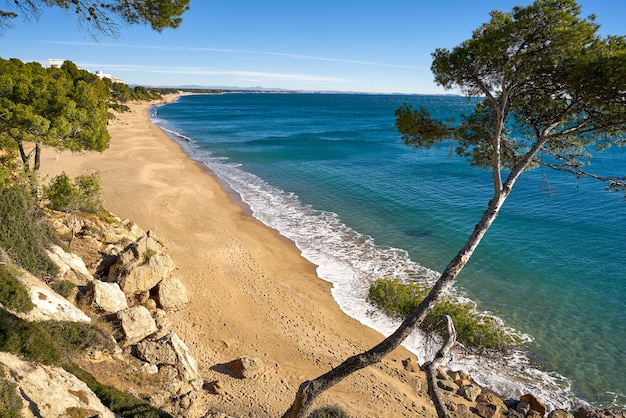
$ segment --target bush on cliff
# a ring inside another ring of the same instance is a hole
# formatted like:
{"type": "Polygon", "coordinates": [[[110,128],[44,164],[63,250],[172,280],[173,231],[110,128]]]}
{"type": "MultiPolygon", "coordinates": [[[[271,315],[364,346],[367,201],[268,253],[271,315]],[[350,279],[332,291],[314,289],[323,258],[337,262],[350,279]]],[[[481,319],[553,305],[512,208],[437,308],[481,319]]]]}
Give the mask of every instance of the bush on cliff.
{"type": "Polygon", "coordinates": [[[44,196],[48,201],[48,207],[54,210],[65,212],[74,212],[81,211],[94,213],[102,210],[102,189],[100,176],[97,172],[90,175],[83,175],[76,177],[73,182],[66,173],[64,172],[54,178],[50,185],[44,188],[44,196]]]}
{"type": "Polygon", "coordinates": [[[6,265],[0,264],[0,304],[10,310],[20,312],[27,312],[33,309],[33,305],[27,290],[17,278],[11,269],[6,265]]]}
{"type": "Polygon", "coordinates": [[[58,268],[49,258],[45,252],[46,246],[55,240],[54,236],[40,212],[36,210],[32,197],[29,193],[28,189],[16,186],[1,188],[0,193],[0,248],[16,263],[36,275],[45,275],[56,276],[58,268]]]}
{"type": "MultiPolygon", "coordinates": [[[[420,327],[426,332],[436,332],[444,336],[445,326],[440,320],[442,315],[449,315],[452,319],[456,329],[458,342],[469,348],[476,349],[489,349],[504,350],[512,348],[520,342],[515,337],[507,333],[498,322],[493,319],[479,315],[474,311],[472,305],[461,303],[449,297],[440,301],[428,315],[420,327]]],[[[371,285],[368,295],[368,301],[383,311],[387,315],[394,318],[403,319],[416,308],[428,293],[429,289],[413,283],[403,283],[395,279],[378,279],[371,285]]]]}

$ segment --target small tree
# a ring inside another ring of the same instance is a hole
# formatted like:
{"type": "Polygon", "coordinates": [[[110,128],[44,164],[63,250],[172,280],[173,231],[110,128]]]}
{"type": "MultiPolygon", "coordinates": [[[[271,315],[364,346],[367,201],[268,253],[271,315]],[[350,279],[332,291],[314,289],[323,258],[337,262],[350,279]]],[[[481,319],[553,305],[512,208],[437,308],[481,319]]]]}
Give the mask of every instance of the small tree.
{"type": "Polygon", "coordinates": [[[33,179],[40,168],[42,144],[61,149],[68,149],[73,151],[92,150],[103,151],[108,147],[110,138],[106,129],[107,117],[107,92],[102,81],[83,70],[78,70],[73,63],[66,62],[62,68],[43,68],[39,63],[23,63],[17,59],[4,60],[0,58],[0,145],[8,146],[11,141],[17,146],[26,173],[33,179]],[[28,151],[26,143],[34,143],[34,148],[28,151]]]}
{"type": "MultiPolygon", "coordinates": [[[[432,69],[437,83],[447,89],[457,88],[468,96],[485,97],[475,107],[473,113],[455,122],[434,120],[426,110],[404,106],[396,111],[396,123],[405,143],[415,148],[426,148],[444,141],[457,141],[457,155],[465,157],[472,165],[492,171],[493,196],[464,246],[447,266],[427,296],[406,318],[394,333],[369,351],[351,357],[329,372],[300,386],[296,399],[284,417],[301,417],[314,399],[322,392],[355,371],[377,362],[399,345],[422,322],[467,263],[486,232],[494,221],[517,180],[525,170],[537,167],[546,167],[580,176],[586,176],[605,182],[610,190],[626,189],[626,177],[613,177],[596,175],[587,169],[591,152],[626,143],[626,37],[611,36],[603,40],[597,34],[598,26],[592,17],[580,19],[580,8],[574,0],[538,0],[529,6],[513,8],[511,13],[491,11],[491,20],[474,31],[472,37],[451,50],[438,48],[433,55],[432,69]]],[[[437,411],[440,416],[446,416],[446,411],[437,411]]]]}
{"type": "Polygon", "coordinates": [[[67,213],[68,215],[67,222],[72,232],[71,240],[75,237],[75,230],[76,220],[78,212],[97,212],[102,210],[102,189],[100,176],[97,172],[90,175],[84,175],[78,176],[73,183],[64,171],[54,178],[50,185],[44,188],[44,196],[48,201],[48,205],[51,209],[67,213]]]}

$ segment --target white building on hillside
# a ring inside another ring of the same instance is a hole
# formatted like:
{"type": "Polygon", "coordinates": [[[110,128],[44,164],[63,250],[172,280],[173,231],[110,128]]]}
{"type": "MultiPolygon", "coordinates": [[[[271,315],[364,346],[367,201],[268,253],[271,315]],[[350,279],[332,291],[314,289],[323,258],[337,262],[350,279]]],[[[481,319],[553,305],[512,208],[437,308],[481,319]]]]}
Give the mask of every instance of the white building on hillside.
{"type": "MultiPolygon", "coordinates": [[[[100,78],[100,79],[107,78],[116,83],[125,83],[122,79],[114,77],[113,76],[109,74],[105,74],[98,70],[94,74],[100,78]]],[[[63,64],[66,60],[64,59],[49,59],[49,63],[51,68],[61,68],[63,64]]],[[[78,66],[77,67],[80,71],[82,68],[78,66]]]]}
{"type": "Polygon", "coordinates": [[[106,78],[107,78],[111,80],[112,82],[117,83],[123,83],[123,80],[119,78],[118,78],[111,76],[113,75],[101,73],[103,72],[99,70],[94,73],[101,79],[106,78]]]}

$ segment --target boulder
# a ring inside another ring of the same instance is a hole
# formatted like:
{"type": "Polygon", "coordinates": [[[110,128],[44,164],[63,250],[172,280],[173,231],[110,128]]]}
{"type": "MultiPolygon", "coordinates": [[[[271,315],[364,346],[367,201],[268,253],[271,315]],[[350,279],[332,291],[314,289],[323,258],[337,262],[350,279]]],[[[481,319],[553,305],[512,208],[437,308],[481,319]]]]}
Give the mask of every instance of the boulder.
{"type": "Polygon", "coordinates": [[[529,403],[532,410],[536,411],[543,415],[546,413],[546,406],[544,402],[542,400],[531,394],[525,394],[520,397],[520,401],[529,403]]]}
{"type": "Polygon", "coordinates": [[[499,407],[493,404],[482,402],[476,403],[476,414],[484,418],[499,418],[503,416],[501,411],[499,407]]]}
{"type": "Polygon", "coordinates": [[[201,389],[203,383],[203,379],[199,373],[195,359],[193,358],[184,342],[174,333],[164,338],[169,338],[170,343],[178,358],[177,367],[181,380],[189,384],[195,390],[201,389]]]}
{"type": "Polygon", "coordinates": [[[482,390],[479,386],[474,384],[471,384],[460,388],[457,393],[458,394],[466,399],[471,402],[475,402],[478,397],[481,394],[482,390]]]}
{"type": "Polygon", "coordinates": [[[93,308],[99,311],[107,313],[116,313],[128,307],[125,294],[122,291],[117,283],[106,283],[99,280],[93,280],[89,287],[88,291],[91,297],[92,302],[91,304],[93,308]]]}
{"type": "Polygon", "coordinates": [[[161,253],[162,248],[158,241],[148,235],[144,235],[136,241],[136,246],[135,250],[137,258],[144,260],[150,257],[155,254],[161,253]]]}
{"type": "Polygon", "coordinates": [[[516,405],[515,410],[516,412],[521,414],[526,415],[531,411],[531,407],[530,403],[521,401],[516,405]]]}
{"type": "Polygon", "coordinates": [[[508,410],[507,406],[501,398],[491,392],[482,392],[476,399],[477,402],[481,402],[485,403],[492,404],[499,407],[500,411],[504,412],[508,410]]]}
{"type": "Polygon", "coordinates": [[[29,295],[34,307],[30,312],[24,313],[16,313],[16,315],[23,319],[31,322],[52,320],[63,321],[91,323],[91,318],[63,297],[58,294],[42,281],[25,272],[19,279],[25,286],[28,290],[29,295]]]}
{"type": "Polygon", "coordinates": [[[21,360],[15,355],[8,353],[0,353],[0,367],[6,371],[5,376],[6,380],[16,385],[18,389],[15,393],[22,398],[24,407],[22,411],[22,416],[62,417],[71,416],[96,416],[104,418],[115,418],[114,414],[102,404],[98,398],[85,383],[61,368],[26,362],[21,360]],[[31,411],[37,411],[36,415],[31,411]]]}
{"type": "Polygon", "coordinates": [[[60,276],[62,276],[69,271],[73,271],[77,277],[86,283],[93,278],[91,274],[87,269],[82,259],[75,254],[65,252],[62,248],[56,245],[52,245],[49,250],[45,250],[48,256],[59,268],[60,272],[60,276]]]}
{"type": "Polygon", "coordinates": [[[126,273],[121,275],[117,280],[121,288],[127,295],[131,295],[142,292],[148,292],[158,284],[162,279],[171,277],[175,267],[175,265],[169,256],[165,254],[154,254],[143,264],[131,269],[126,267],[126,273]]]}
{"type": "Polygon", "coordinates": [[[124,345],[126,346],[134,344],[138,342],[157,331],[156,323],[146,308],[140,305],[137,305],[117,312],[117,316],[125,336],[124,341],[124,345]]]}
{"type": "Polygon", "coordinates": [[[548,414],[548,418],[574,418],[572,414],[570,414],[568,410],[562,409],[555,409],[548,414]]]}
{"type": "Polygon", "coordinates": [[[178,357],[171,344],[171,340],[168,338],[162,338],[155,341],[144,340],[139,342],[136,347],[136,357],[142,360],[155,365],[176,365],[178,357]]]}
{"type": "Polygon", "coordinates": [[[257,375],[262,371],[263,365],[262,361],[257,358],[239,358],[226,364],[226,368],[236,377],[240,379],[252,378],[257,375]]]}
{"type": "Polygon", "coordinates": [[[454,381],[453,381],[448,377],[447,376],[444,378],[438,378],[437,381],[437,386],[442,389],[448,391],[456,392],[459,388],[454,381]]]}
{"type": "Polygon", "coordinates": [[[190,301],[187,295],[187,289],[181,280],[177,277],[172,276],[161,280],[157,287],[157,306],[162,309],[170,310],[179,308],[190,301]]]}
{"type": "Polygon", "coordinates": [[[160,366],[160,372],[162,376],[166,376],[178,394],[184,393],[190,390],[199,390],[202,386],[203,380],[198,371],[197,365],[183,341],[174,333],[170,333],[156,340],[152,341],[146,340],[139,342],[135,348],[136,356],[140,359],[154,365],[160,366]],[[172,381],[176,379],[180,381],[182,385],[172,381]]]}
{"type": "Polygon", "coordinates": [[[515,409],[509,408],[506,414],[508,418],[525,418],[527,414],[523,414],[516,411],[515,409]]]}

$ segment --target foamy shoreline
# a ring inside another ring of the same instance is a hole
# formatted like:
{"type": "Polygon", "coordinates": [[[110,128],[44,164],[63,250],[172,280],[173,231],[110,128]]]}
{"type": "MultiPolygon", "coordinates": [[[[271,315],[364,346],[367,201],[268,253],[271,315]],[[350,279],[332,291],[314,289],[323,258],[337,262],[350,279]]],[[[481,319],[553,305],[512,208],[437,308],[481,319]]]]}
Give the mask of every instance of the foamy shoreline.
{"type": "MultiPolygon", "coordinates": [[[[320,233],[320,225],[316,224],[314,230],[307,231],[298,214],[306,210],[288,193],[277,190],[263,190],[271,199],[265,200],[248,192],[245,182],[254,176],[248,175],[246,180],[240,181],[241,174],[231,173],[238,168],[226,168],[227,163],[220,161],[211,162],[211,158],[193,145],[193,139],[184,137],[179,133],[165,128],[173,140],[178,142],[193,160],[203,162],[216,175],[221,182],[239,194],[246,208],[251,207],[252,215],[267,226],[278,231],[295,244],[305,258],[317,266],[316,275],[333,285],[331,292],[335,301],[345,313],[366,326],[385,335],[392,333],[400,323],[379,315],[371,315],[372,308],[365,300],[366,292],[355,290],[355,283],[361,281],[368,282],[367,276],[373,274],[367,269],[362,270],[349,264],[354,258],[353,254],[338,255],[336,248],[331,255],[323,252],[329,248],[325,239],[322,246],[317,246],[309,239],[312,235],[320,233]],[[296,212],[295,218],[291,219],[292,212],[296,212]]],[[[548,373],[536,368],[527,356],[519,352],[495,360],[473,355],[467,355],[458,352],[449,367],[468,371],[480,384],[506,396],[518,397],[526,393],[533,393],[547,402],[549,409],[568,408],[581,403],[570,391],[567,379],[554,373],[548,373]]],[[[402,277],[404,271],[414,271],[431,283],[438,277],[438,273],[429,270],[411,261],[406,254],[399,254],[395,271],[375,272],[382,277],[402,277]]],[[[423,344],[423,336],[417,333],[404,342],[404,346],[417,356],[420,364],[429,359],[438,348],[438,343],[423,344]]],[[[259,181],[252,190],[269,187],[259,181]]],[[[333,229],[324,232],[326,237],[334,236],[333,229]]],[[[367,248],[368,258],[372,253],[372,248],[367,248]]],[[[345,227],[334,225],[335,229],[345,227]]],[[[388,254],[380,258],[389,258],[388,254]]]]}
{"type": "MultiPolygon", "coordinates": [[[[176,272],[188,289],[190,303],[171,316],[172,328],[186,343],[198,363],[201,375],[208,382],[220,382],[220,394],[204,392],[195,401],[232,415],[252,412],[263,417],[280,416],[292,402],[298,387],[303,381],[317,377],[353,354],[367,350],[382,339],[381,335],[343,313],[331,297],[331,285],[317,277],[314,265],[304,259],[293,244],[245,213],[230,197],[206,168],[193,160],[159,128],[150,122],[148,111],[153,102],[130,105],[131,113],[120,113],[118,122],[110,126],[111,144],[105,152],[75,154],[46,149],[43,155],[41,173],[49,178],[64,171],[72,177],[97,171],[101,173],[105,194],[105,207],[118,216],[132,220],[145,230],[158,229],[166,244],[165,250],[177,265],[176,272]],[[240,357],[257,357],[263,362],[263,369],[254,379],[237,379],[220,372],[220,365],[240,357]]],[[[317,404],[339,404],[355,417],[437,416],[427,395],[424,374],[405,371],[401,362],[412,354],[400,347],[375,367],[371,367],[347,378],[321,396],[317,404]]]]}

